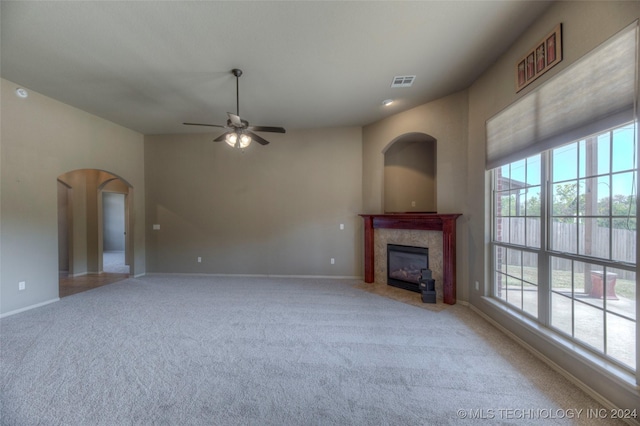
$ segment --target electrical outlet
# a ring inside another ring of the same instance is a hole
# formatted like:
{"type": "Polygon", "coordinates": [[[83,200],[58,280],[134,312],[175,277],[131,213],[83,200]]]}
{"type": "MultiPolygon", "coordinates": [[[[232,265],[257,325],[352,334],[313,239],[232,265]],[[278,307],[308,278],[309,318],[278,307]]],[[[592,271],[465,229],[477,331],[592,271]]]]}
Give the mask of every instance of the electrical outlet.
{"type": "Polygon", "coordinates": [[[478,291],[479,291],[479,282],[477,281],[475,281],[475,290],[478,291]]]}
{"type": "Polygon", "coordinates": [[[344,230],[345,228],[344,229],[344,224],[340,224],[339,228],[340,230],[344,230]]]}
{"type": "Polygon", "coordinates": [[[332,265],[335,264],[335,260],[336,259],[332,258],[331,257],[330,262],[332,265]]]}
{"type": "Polygon", "coordinates": [[[19,290],[21,291],[26,289],[26,282],[24,281],[20,281],[19,284],[19,290]]]}
{"type": "Polygon", "coordinates": [[[412,201],[411,204],[412,207],[415,207],[416,205],[416,201],[412,201]]]}
{"type": "Polygon", "coordinates": [[[200,263],[202,262],[202,258],[201,257],[197,257],[197,262],[200,263]]]}

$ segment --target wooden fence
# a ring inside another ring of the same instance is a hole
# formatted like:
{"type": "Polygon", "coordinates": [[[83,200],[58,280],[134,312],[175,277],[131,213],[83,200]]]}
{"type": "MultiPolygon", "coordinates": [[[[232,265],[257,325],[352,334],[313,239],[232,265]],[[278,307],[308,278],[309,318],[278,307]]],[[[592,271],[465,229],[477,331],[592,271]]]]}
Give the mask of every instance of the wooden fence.
{"type": "MultiPolygon", "coordinates": [[[[636,259],[636,231],[615,228],[611,229],[597,226],[594,222],[590,232],[591,243],[586,245],[586,249],[591,249],[591,253],[585,253],[585,243],[587,235],[585,224],[564,223],[554,222],[550,234],[550,248],[555,251],[576,254],[586,255],[609,259],[609,250],[611,250],[611,260],[635,263],[636,259]],[[611,243],[609,238],[611,233],[611,243]]],[[[535,218],[505,217],[498,219],[497,228],[504,236],[502,240],[521,245],[540,247],[540,220],[535,218]]],[[[571,260],[553,257],[551,268],[555,270],[571,270],[571,260]]],[[[518,252],[512,252],[506,260],[508,264],[521,264],[518,252]]],[[[523,266],[537,266],[531,256],[523,256],[523,266]]],[[[629,278],[633,278],[633,273],[626,274],[629,278]]]]}

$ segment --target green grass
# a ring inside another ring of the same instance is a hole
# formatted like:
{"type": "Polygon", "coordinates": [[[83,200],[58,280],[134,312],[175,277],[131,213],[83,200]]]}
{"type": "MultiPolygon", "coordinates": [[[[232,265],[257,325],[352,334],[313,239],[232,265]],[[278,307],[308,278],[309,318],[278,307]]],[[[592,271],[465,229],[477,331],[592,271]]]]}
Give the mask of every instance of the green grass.
{"type": "MultiPolygon", "coordinates": [[[[636,300],[636,281],[617,278],[615,290],[617,296],[627,298],[632,300],[636,300]]],[[[572,285],[572,276],[571,271],[565,271],[553,270],[553,281],[550,286],[555,290],[561,290],[565,289],[569,291],[572,285]]],[[[537,275],[539,270],[534,267],[523,267],[522,272],[522,277],[525,282],[533,284],[538,284],[537,275]]],[[[510,286],[514,285],[519,286],[519,280],[509,277],[506,283],[510,286]]],[[[576,283],[582,283],[584,279],[584,273],[576,273],[575,276],[576,283]]],[[[517,266],[509,264],[508,268],[511,272],[517,266]]]]}

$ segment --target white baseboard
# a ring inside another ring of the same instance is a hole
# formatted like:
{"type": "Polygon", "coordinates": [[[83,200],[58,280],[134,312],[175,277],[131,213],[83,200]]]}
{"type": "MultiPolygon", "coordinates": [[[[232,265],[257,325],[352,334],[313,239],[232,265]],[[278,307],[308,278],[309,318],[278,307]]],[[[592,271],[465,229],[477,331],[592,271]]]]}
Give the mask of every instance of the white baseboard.
{"type": "Polygon", "coordinates": [[[352,276],[330,275],[287,275],[265,274],[231,274],[209,273],[172,273],[151,272],[144,274],[150,276],[187,276],[232,277],[241,277],[264,278],[285,278],[318,279],[340,279],[363,280],[363,276],[352,276]]]}
{"type": "Polygon", "coordinates": [[[48,301],[43,302],[15,310],[0,314],[0,318],[3,318],[16,314],[26,311],[44,306],[51,303],[57,302],[61,299],[60,298],[56,298],[48,301]]]}

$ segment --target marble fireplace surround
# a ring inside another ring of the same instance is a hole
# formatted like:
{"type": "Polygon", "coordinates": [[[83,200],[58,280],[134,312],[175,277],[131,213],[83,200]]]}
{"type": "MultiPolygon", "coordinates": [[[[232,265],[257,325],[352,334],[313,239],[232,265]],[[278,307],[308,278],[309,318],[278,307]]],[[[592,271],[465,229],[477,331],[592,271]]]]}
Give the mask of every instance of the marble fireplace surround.
{"type": "Polygon", "coordinates": [[[462,214],[406,213],[401,214],[361,214],[364,220],[364,238],[365,282],[370,283],[376,282],[386,284],[386,247],[387,243],[404,245],[425,247],[429,248],[429,266],[433,273],[433,277],[436,281],[436,290],[446,304],[456,304],[456,255],[455,251],[456,241],[456,219],[462,214]]]}

